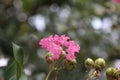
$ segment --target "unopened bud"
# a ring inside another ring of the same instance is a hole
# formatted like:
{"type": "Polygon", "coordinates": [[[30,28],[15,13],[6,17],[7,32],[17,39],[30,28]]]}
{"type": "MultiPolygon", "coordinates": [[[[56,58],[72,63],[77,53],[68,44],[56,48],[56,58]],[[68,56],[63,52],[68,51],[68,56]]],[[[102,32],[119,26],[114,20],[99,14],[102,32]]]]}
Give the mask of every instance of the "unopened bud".
{"type": "Polygon", "coordinates": [[[46,59],[54,55],[49,52],[45,54],[47,55],[45,57],[46,59]]]}
{"type": "Polygon", "coordinates": [[[115,72],[115,76],[117,79],[120,78],[120,70],[116,70],[115,72]]]}
{"type": "Polygon", "coordinates": [[[99,58],[95,60],[95,65],[94,66],[96,70],[100,70],[101,71],[105,66],[105,60],[103,58],[99,58]]]}
{"type": "Polygon", "coordinates": [[[51,57],[54,56],[50,53],[47,53],[45,58],[46,58],[47,63],[50,64],[52,63],[51,57]]]}
{"type": "Polygon", "coordinates": [[[76,65],[77,63],[76,59],[72,59],[74,60],[71,60],[71,63],[76,65]]]}
{"type": "Polygon", "coordinates": [[[114,80],[115,79],[115,75],[116,69],[113,67],[109,67],[106,71],[107,80],[114,80]]]}
{"type": "Polygon", "coordinates": [[[84,65],[85,63],[85,67],[88,71],[94,67],[94,61],[90,58],[88,58],[86,59],[84,65]]]}
{"type": "Polygon", "coordinates": [[[77,62],[74,58],[74,60],[66,61],[65,63],[65,67],[68,69],[72,69],[76,67],[77,62]]]}
{"type": "Polygon", "coordinates": [[[62,51],[62,53],[60,57],[63,59],[66,57],[66,52],[64,51],[62,51]]]}

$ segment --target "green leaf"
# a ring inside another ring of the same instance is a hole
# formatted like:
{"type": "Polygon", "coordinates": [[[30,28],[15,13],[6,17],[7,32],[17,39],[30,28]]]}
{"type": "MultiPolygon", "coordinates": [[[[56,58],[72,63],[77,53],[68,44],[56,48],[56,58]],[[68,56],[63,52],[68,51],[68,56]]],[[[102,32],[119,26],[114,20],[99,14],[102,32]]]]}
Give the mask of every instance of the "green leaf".
{"type": "Polygon", "coordinates": [[[22,73],[20,80],[28,80],[26,76],[23,74],[22,73]]]}
{"type": "Polygon", "coordinates": [[[15,69],[15,61],[13,60],[11,60],[6,68],[5,67],[4,76],[5,80],[15,80],[16,79],[16,75],[14,74],[16,74],[15,69]]]}
{"type": "Polygon", "coordinates": [[[15,60],[18,64],[23,65],[23,60],[24,56],[23,49],[19,46],[13,43],[13,52],[15,60]]]}
{"type": "Polygon", "coordinates": [[[27,77],[24,75],[23,70],[23,62],[24,56],[23,49],[19,46],[13,43],[13,49],[14,59],[10,61],[12,62],[9,62],[9,63],[5,70],[5,80],[27,80],[27,77]]]}
{"type": "Polygon", "coordinates": [[[19,80],[20,77],[22,72],[23,64],[23,60],[24,56],[23,49],[17,45],[13,43],[13,52],[16,64],[16,80],[19,80]]]}
{"type": "Polygon", "coordinates": [[[24,56],[23,49],[19,46],[13,43],[13,52],[16,65],[15,64],[16,68],[16,80],[19,80],[20,77],[22,72],[23,64],[23,60],[24,56]]]}

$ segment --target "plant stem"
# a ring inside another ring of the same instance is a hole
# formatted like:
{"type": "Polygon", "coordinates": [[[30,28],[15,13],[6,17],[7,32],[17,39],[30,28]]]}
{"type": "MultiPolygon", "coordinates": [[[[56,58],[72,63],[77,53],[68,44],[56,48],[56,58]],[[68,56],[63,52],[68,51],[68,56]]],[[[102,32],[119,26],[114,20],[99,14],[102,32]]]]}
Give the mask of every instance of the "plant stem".
{"type": "Polygon", "coordinates": [[[50,70],[45,80],[48,80],[50,75],[51,74],[53,70],[50,70]]]}
{"type": "Polygon", "coordinates": [[[55,72],[55,80],[57,80],[58,70],[55,72]]]}
{"type": "Polygon", "coordinates": [[[95,74],[95,71],[91,71],[93,72],[89,72],[88,75],[87,80],[92,80],[90,79],[94,78],[95,74]]]}

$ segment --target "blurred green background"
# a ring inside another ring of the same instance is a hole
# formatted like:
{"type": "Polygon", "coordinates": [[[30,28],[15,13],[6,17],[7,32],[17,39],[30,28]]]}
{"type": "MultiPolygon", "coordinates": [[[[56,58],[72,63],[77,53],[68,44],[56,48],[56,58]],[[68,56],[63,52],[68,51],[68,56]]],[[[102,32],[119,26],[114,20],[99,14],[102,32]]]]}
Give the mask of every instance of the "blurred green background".
{"type": "MultiPolygon", "coordinates": [[[[64,34],[71,37],[71,39],[75,40],[81,47],[80,53],[76,55],[77,57],[77,61],[78,63],[75,69],[71,70],[63,70],[59,72],[58,76],[58,80],[86,80],[86,76],[87,74],[85,71],[84,64],[84,60],[89,57],[95,60],[96,58],[101,57],[105,59],[107,65],[105,69],[110,66],[114,66],[117,67],[117,66],[120,62],[120,4],[116,4],[114,3],[110,0],[0,0],[0,80],[4,80],[3,69],[7,64],[9,60],[13,58],[12,44],[11,43],[13,42],[23,47],[25,55],[24,62],[24,71],[27,76],[28,76],[29,80],[44,80],[45,77],[49,70],[48,66],[44,58],[46,53],[45,49],[40,48],[39,44],[39,40],[50,35],[52,35],[56,34],[60,35],[64,34]]],[[[104,70],[102,75],[101,80],[106,80],[105,71],[104,73],[104,70]]],[[[53,80],[54,74],[54,73],[50,76],[50,80],[53,80]]]]}

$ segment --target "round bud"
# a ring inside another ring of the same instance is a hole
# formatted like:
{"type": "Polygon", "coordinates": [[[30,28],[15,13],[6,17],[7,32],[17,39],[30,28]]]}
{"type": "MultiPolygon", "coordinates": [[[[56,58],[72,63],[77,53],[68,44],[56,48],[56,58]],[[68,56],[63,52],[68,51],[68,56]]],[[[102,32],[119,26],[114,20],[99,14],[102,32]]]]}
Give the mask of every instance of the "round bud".
{"type": "Polygon", "coordinates": [[[94,66],[96,70],[100,70],[101,71],[105,66],[105,60],[103,58],[99,58],[95,60],[95,62],[94,66]]]}
{"type": "Polygon", "coordinates": [[[94,67],[94,61],[90,58],[88,58],[86,59],[84,65],[85,63],[85,67],[88,71],[94,67]]]}
{"type": "Polygon", "coordinates": [[[54,55],[49,52],[45,54],[47,55],[45,57],[46,59],[54,55]]]}
{"type": "Polygon", "coordinates": [[[60,57],[63,59],[65,59],[66,56],[66,52],[64,51],[62,51],[62,53],[60,57]]]}
{"type": "Polygon", "coordinates": [[[116,71],[117,70],[113,67],[109,67],[108,69],[107,67],[106,74],[107,78],[110,80],[110,79],[114,80],[115,76],[114,74],[116,71]]]}
{"type": "Polygon", "coordinates": [[[68,69],[72,69],[76,67],[77,62],[74,58],[74,60],[70,60],[65,62],[65,67],[68,69]]]}
{"type": "Polygon", "coordinates": [[[116,70],[114,76],[115,74],[115,78],[118,78],[116,79],[120,78],[120,70],[116,70]]]}
{"type": "Polygon", "coordinates": [[[45,57],[48,64],[51,64],[52,62],[51,58],[53,55],[52,54],[48,52],[48,54],[47,52],[45,57]]]}

